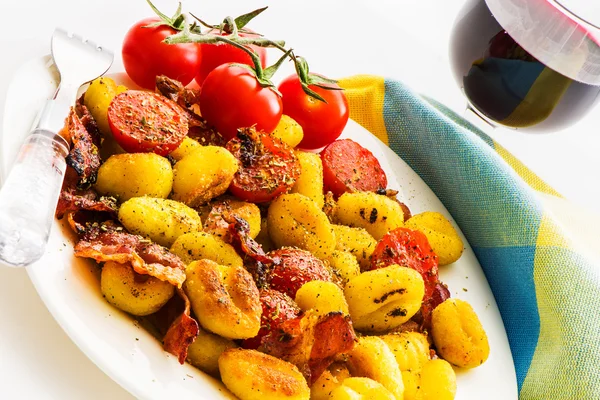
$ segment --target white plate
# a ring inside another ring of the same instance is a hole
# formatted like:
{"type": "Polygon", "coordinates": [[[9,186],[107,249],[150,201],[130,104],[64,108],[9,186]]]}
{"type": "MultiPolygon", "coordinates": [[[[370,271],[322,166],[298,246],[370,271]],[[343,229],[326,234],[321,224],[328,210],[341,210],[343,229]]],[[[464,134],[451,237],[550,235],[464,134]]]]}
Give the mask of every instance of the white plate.
{"type": "MultiPolygon", "coordinates": [[[[91,261],[74,258],[72,245],[74,237],[65,223],[55,222],[46,254],[41,260],[28,268],[29,275],[42,299],[54,317],[70,337],[93,362],[113,379],[138,398],[153,399],[232,398],[220,383],[187,364],[181,366],[173,356],[163,351],[160,343],[127,315],[111,306],[102,297],[99,289],[98,270],[91,261]]],[[[480,266],[470,246],[466,244],[465,252],[459,261],[441,269],[441,278],[449,286],[452,296],[466,300],[472,304],[488,334],[491,350],[489,359],[483,366],[469,371],[457,370],[458,388],[456,400],[496,399],[509,400],[518,398],[515,372],[505,330],[495,300],[480,266]]],[[[8,170],[42,103],[56,89],[57,77],[46,58],[34,60],[23,66],[13,80],[7,93],[3,132],[11,134],[1,137],[0,154],[4,171],[8,170]]],[[[438,211],[450,218],[449,213],[429,188],[411,168],[386,146],[354,121],[349,122],[342,136],[351,138],[371,150],[378,158],[389,179],[389,187],[401,190],[412,212],[438,211]]]]}

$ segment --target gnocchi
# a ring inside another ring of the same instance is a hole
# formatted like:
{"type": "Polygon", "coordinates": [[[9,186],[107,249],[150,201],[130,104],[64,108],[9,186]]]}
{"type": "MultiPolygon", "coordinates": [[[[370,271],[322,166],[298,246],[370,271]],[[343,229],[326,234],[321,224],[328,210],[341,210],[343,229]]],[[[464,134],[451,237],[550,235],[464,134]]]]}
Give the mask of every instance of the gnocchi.
{"type": "Polygon", "coordinates": [[[201,325],[207,330],[229,339],[244,339],[256,336],[260,328],[262,309],[259,298],[259,292],[251,275],[244,268],[222,266],[210,260],[193,261],[186,269],[186,280],[184,284],[184,289],[189,297],[192,308],[201,325]]]}
{"type": "Polygon", "coordinates": [[[329,258],[335,247],[335,235],[328,219],[321,209],[309,198],[301,194],[296,193],[283,195],[272,202],[268,210],[267,223],[270,237],[277,247],[294,246],[311,252],[316,256],[322,259],[329,258]]]}
{"type": "Polygon", "coordinates": [[[293,148],[297,146],[301,142],[303,138],[303,130],[301,126],[292,118],[284,114],[283,114],[277,126],[272,134],[284,142],[289,146],[293,148]]]}
{"type": "Polygon", "coordinates": [[[442,214],[435,212],[426,212],[412,216],[405,224],[406,227],[412,229],[421,231],[426,236],[431,247],[438,257],[438,262],[440,266],[451,264],[460,258],[463,252],[464,246],[461,238],[450,222],[442,214]]]}
{"type": "Polygon", "coordinates": [[[175,292],[174,286],[169,283],[147,275],[138,275],[130,264],[121,264],[110,261],[105,263],[102,269],[100,283],[101,292],[108,302],[118,308],[131,314],[138,316],[143,316],[151,314],[157,311],[172,298],[175,292]]]}
{"type": "Polygon", "coordinates": [[[352,279],[360,274],[360,268],[358,262],[354,256],[350,253],[345,251],[334,250],[328,260],[331,268],[334,273],[341,279],[344,286],[352,279]]]}
{"type": "Polygon", "coordinates": [[[148,238],[154,242],[166,247],[170,247],[178,237],[184,234],[201,230],[202,224],[197,212],[181,203],[172,200],[166,199],[146,197],[136,197],[128,200],[121,205],[118,212],[118,219],[128,231],[148,238]]]}
{"type": "Polygon", "coordinates": [[[358,377],[352,377],[344,380],[342,384],[338,386],[332,391],[330,399],[335,400],[393,400],[398,399],[387,389],[380,383],[370,378],[358,377]]]}
{"type": "Polygon", "coordinates": [[[320,209],[322,209],[324,205],[323,186],[323,167],[321,157],[317,154],[300,151],[296,151],[296,155],[300,164],[301,172],[299,176],[291,190],[291,193],[299,193],[306,196],[315,202],[320,209]]]}
{"type": "Polygon", "coordinates": [[[355,228],[347,226],[334,224],[332,227],[334,231],[336,239],[336,249],[339,250],[349,252],[355,256],[360,265],[361,269],[366,270],[370,268],[370,258],[377,244],[376,240],[363,228],[355,228]]]}
{"type": "Polygon", "coordinates": [[[112,196],[123,202],[135,197],[146,196],[157,198],[168,198],[173,185],[173,172],[170,162],[165,158],[153,153],[132,153],[130,154],[117,154],[110,157],[100,167],[95,188],[100,195],[112,196]]]}
{"type": "Polygon", "coordinates": [[[401,373],[395,358],[393,354],[383,340],[375,336],[364,336],[359,338],[354,348],[348,355],[348,364],[350,372],[353,376],[364,377],[369,378],[381,384],[398,400],[403,400],[404,396],[404,387],[401,373]]]}
{"type": "Polygon", "coordinates": [[[374,332],[384,332],[398,327],[408,320],[420,309],[424,294],[424,281],[420,274],[412,269],[396,265],[392,265],[387,267],[365,272],[354,278],[346,285],[344,291],[348,304],[354,327],[359,330],[374,332]]]}
{"type": "Polygon", "coordinates": [[[342,384],[345,379],[351,377],[349,372],[346,366],[340,363],[334,363],[326,370],[320,376],[311,386],[311,400],[328,400],[336,388],[342,384]]]}
{"type": "Polygon", "coordinates": [[[305,283],[297,292],[295,300],[299,307],[304,311],[312,310],[318,315],[325,315],[331,312],[341,312],[348,315],[348,306],[342,290],[335,283],[316,280],[305,283]]]}
{"type": "Polygon", "coordinates": [[[173,199],[184,203],[192,207],[199,206],[224,193],[231,183],[238,168],[238,163],[235,157],[228,151],[222,147],[212,146],[201,146],[177,162],[173,169],[173,199]]]}
{"type": "Polygon", "coordinates": [[[489,345],[487,336],[478,318],[470,304],[460,299],[447,299],[433,310],[432,317],[432,337],[438,352],[444,359],[459,367],[472,368],[483,364],[489,356],[489,345]]]}
{"type": "Polygon", "coordinates": [[[179,161],[194,151],[198,149],[202,146],[200,143],[195,140],[188,137],[185,137],[179,147],[173,151],[169,155],[177,161],[179,161]]]}
{"type": "Polygon", "coordinates": [[[385,234],[394,229],[404,225],[404,221],[403,212],[400,205],[395,201],[386,196],[370,192],[359,192],[355,193],[345,193],[340,196],[337,203],[337,208],[335,216],[337,223],[353,227],[363,228],[377,240],[380,240],[385,234]]]}
{"type": "Polygon", "coordinates": [[[205,259],[213,261],[221,265],[236,267],[242,267],[243,261],[232,246],[221,239],[205,232],[193,232],[179,236],[170,249],[171,252],[179,256],[186,265],[193,261],[205,259]]]}
{"type": "Polygon", "coordinates": [[[218,362],[219,358],[223,352],[229,349],[238,347],[233,341],[206,331],[200,328],[199,333],[193,343],[189,346],[187,358],[190,363],[205,372],[213,376],[219,376],[219,367],[218,362]]]}
{"type": "Polygon", "coordinates": [[[230,349],[222,353],[218,362],[222,381],[229,390],[242,400],[310,400],[310,390],[305,379],[296,366],[280,359],[254,350],[230,349]]]}

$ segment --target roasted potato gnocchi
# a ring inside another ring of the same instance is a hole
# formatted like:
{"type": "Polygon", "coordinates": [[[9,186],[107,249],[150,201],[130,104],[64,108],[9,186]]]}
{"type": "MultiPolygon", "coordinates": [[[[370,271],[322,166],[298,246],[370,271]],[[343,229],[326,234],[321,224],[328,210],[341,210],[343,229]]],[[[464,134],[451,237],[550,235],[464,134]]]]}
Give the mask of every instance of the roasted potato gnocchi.
{"type": "Polygon", "coordinates": [[[291,190],[291,193],[299,193],[306,196],[315,202],[320,209],[322,209],[324,204],[323,185],[323,167],[321,159],[318,154],[299,151],[295,152],[301,167],[301,173],[291,190]]]}
{"type": "Polygon", "coordinates": [[[243,265],[242,259],[231,245],[219,238],[205,232],[194,232],[179,236],[170,249],[171,252],[179,256],[186,265],[193,261],[207,259],[215,262],[221,265],[239,267],[243,265]]]}
{"type": "Polygon", "coordinates": [[[328,259],[335,247],[335,236],[329,220],[320,208],[309,197],[296,193],[283,195],[273,201],[269,207],[267,221],[270,237],[277,247],[294,246],[311,252],[316,256],[322,259],[328,259]]]}
{"type": "Polygon", "coordinates": [[[140,275],[134,272],[133,267],[128,264],[121,264],[110,261],[104,264],[101,274],[100,288],[103,295],[109,303],[122,310],[137,316],[143,316],[151,314],[157,311],[172,298],[175,292],[174,286],[169,283],[147,275],[140,275]]]}
{"type": "Polygon", "coordinates": [[[207,330],[229,339],[244,339],[256,336],[260,328],[262,310],[257,287],[251,275],[242,267],[229,267],[220,265],[212,261],[206,259],[192,262],[186,269],[186,280],[184,284],[184,289],[189,297],[193,310],[201,325],[207,330]]]}
{"type": "Polygon", "coordinates": [[[363,270],[369,269],[370,265],[370,258],[377,244],[374,238],[364,228],[357,228],[341,225],[333,224],[332,227],[334,231],[336,239],[336,249],[339,250],[349,252],[355,256],[363,270]]]}
{"type": "Polygon", "coordinates": [[[184,203],[192,207],[199,206],[224,193],[229,186],[238,168],[238,164],[236,158],[228,151],[222,147],[212,146],[201,146],[177,162],[173,169],[173,199],[184,203]]]}
{"type": "Polygon", "coordinates": [[[345,285],[352,279],[360,274],[360,268],[358,262],[354,256],[350,252],[335,250],[331,253],[331,257],[328,259],[330,267],[334,273],[342,280],[343,285],[345,285]]]}
{"type": "Polygon", "coordinates": [[[304,377],[295,365],[255,350],[231,349],[223,352],[219,359],[219,367],[222,381],[229,390],[242,400],[310,400],[310,390],[304,377]]]}
{"type": "Polygon", "coordinates": [[[169,154],[174,160],[179,161],[196,150],[202,146],[200,143],[195,140],[188,137],[185,137],[179,147],[173,151],[169,154]]]}
{"type": "Polygon", "coordinates": [[[404,387],[401,373],[395,358],[393,354],[384,341],[378,337],[374,336],[364,336],[358,339],[358,342],[348,356],[348,364],[350,372],[353,376],[364,377],[369,378],[381,384],[398,400],[403,400],[404,392],[404,387]]]}
{"type": "Polygon", "coordinates": [[[130,154],[118,154],[112,156],[102,164],[99,170],[95,189],[100,195],[112,196],[123,202],[135,197],[146,196],[157,198],[167,198],[171,191],[173,183],[173,172],[170,162],[165,158],[152,153],[132,153],[130,154]]]}
{"type": "Polygon", "coordinates": [[[438,257],[439,266],[442,266],[453,263],[460,258],[464,249],[464,245],[459,235],[450,222],[442,214],[435,212],[426,212],[412,216],[405,224],[406,227],[412,229],[421,231],[426,236],[431,247],[438,257]]]}
{"type": "Polygon", "coordinates": [[[483,364],[488,358],[490,349],[487,336],[478,318],[470,304],[460,299],[448,299],[435,308],[432,314],[432,337],[438,352],[445,360],[459,367],[472,368],[483,364]]]}
{"type": "Polygon", "coordinates": [[[348,315],[348,306],[342,290],[335,283],[315,280],[306,283],[297,291],[295,300],[299,307],[304,311],[312,310],[318,315],[326,315],[332,312],[341,312],[348,315]]]}
{"type": "Polygon", "coordinates": [[[201,230],[202,228],[201,220],[196,211],[181,203],[167,199],[144,197],[130,198],[119,207],[118,219],[128,231],[148,238],[154,242],[166,247],[170,247],[178,237],[184,234],[201,230]]]}
{"type": "Polygon", "coordinates": [[[108,107],[115,96],[127,90],[126,86],[118,85],[116,84],[113,79],[106,77],[101,77],[92,81],[85,93],[84,100],[84,104],[88,109],[94,118],[102,135],[112,137],[112,133],[108,121],[108,107]]]}
{"type": "Polygon", "coordinates": [[[238,347],[233,341],[206,331],[200,327],[199,333],[195,340],[188,348],[187,360],[193,365],[205,372],[213,376],[219,376],[219,367],[218,362],[219,358],[223,352],[229,349],[238,347]]]}
{"type": "Polygon", "coordinates": [[[456,375],[450,364],[447,361],[440,359],[430,360],[424,364],[420,372],[419,388],[418,390],[419,400],[454,400],[457,388],[456,383],[456,375]]]}
{"type": "Polygon", "coordinates": [[[403,211],[398,203],[384,195],[381,195],[370,192],[358,192],[356,193],[345,193],[338,199],[336,212],[335,216],[337,223],[348,226],[363,228],[377,240],[380,240],[385,234],[394,229],[403,226],[404,222],[403,211]]]}
{"type": "Polygon", "coordinates": [[[347,368],[344,364],[338,363],[334,363],[326,370],[320,376],[311,386],[311,400],[326,400],[330,399],[334,390],[343,383],[344,380],[351,377],[347,368]]]}
{"type": "Polygon", "coordinates": [[[393,400],[398,399],[387,389],[380,383],[372,379],[363,377],[352,377],[346,379],[332,391],[330,399],[335,400],[393,400]]]}
{"type": "Polygon", "coordinates": [[[398,327],[408,320],[420,309],[424,294],[424,280],[418,272],[410,268],[393,265],[381,269],[365,272],[354,278],[346,285],[344,291],[355,329],[373,332],[384,332],[398,327]]]}
{"type": "Polygon", "coordinates": [[[281,118],[277,126],[272,134],[284,142],[289,146],[293,148],[297,146],[301,142],[303,138],[303,130],[301,126],[292,118],[284,114],[281,118]]]}

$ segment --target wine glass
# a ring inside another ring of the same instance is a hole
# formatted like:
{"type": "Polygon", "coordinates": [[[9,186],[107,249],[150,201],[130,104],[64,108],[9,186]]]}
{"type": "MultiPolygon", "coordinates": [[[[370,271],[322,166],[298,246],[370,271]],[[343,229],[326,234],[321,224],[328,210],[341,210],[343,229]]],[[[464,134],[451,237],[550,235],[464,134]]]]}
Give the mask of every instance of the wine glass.
{"type": "MultiPolygon", "coordinates": [[[[575,123],[591,110],[600,98],[600,29],[576,16],[553,0],[468,0],[458,17],[451,37],[450,54],[453,72],[467,99],[469,109],[493,126],[499,125],[534,132],[549,132],[563,129],[575,123]]],[[[564,3],[590,0],[558,0],[564,3]]]]}

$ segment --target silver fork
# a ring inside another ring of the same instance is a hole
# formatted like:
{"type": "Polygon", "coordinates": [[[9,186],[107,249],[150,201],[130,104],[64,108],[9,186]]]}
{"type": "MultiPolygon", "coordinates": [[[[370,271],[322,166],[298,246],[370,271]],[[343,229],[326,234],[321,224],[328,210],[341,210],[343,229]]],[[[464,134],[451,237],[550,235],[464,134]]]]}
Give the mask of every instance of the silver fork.
{"type": "Polygon", "coordinates": [[[56,29],[52,35],[51,44],[52,57],[61,77],[59,86],[52,99],[47,102],[41,111],[37,123],[21,148],[18,158],[0,191],[0,262],[13,267],[26,266],[38,260],[44,253],[66,168],[65,158],[69,151],[69,143],[58,134],[64,125],[70,109],[75,103],[78,89],[82,85],[104,74],[112,64],[113,53],[76,35],[71,35],[60,29],[56,29]]]}

